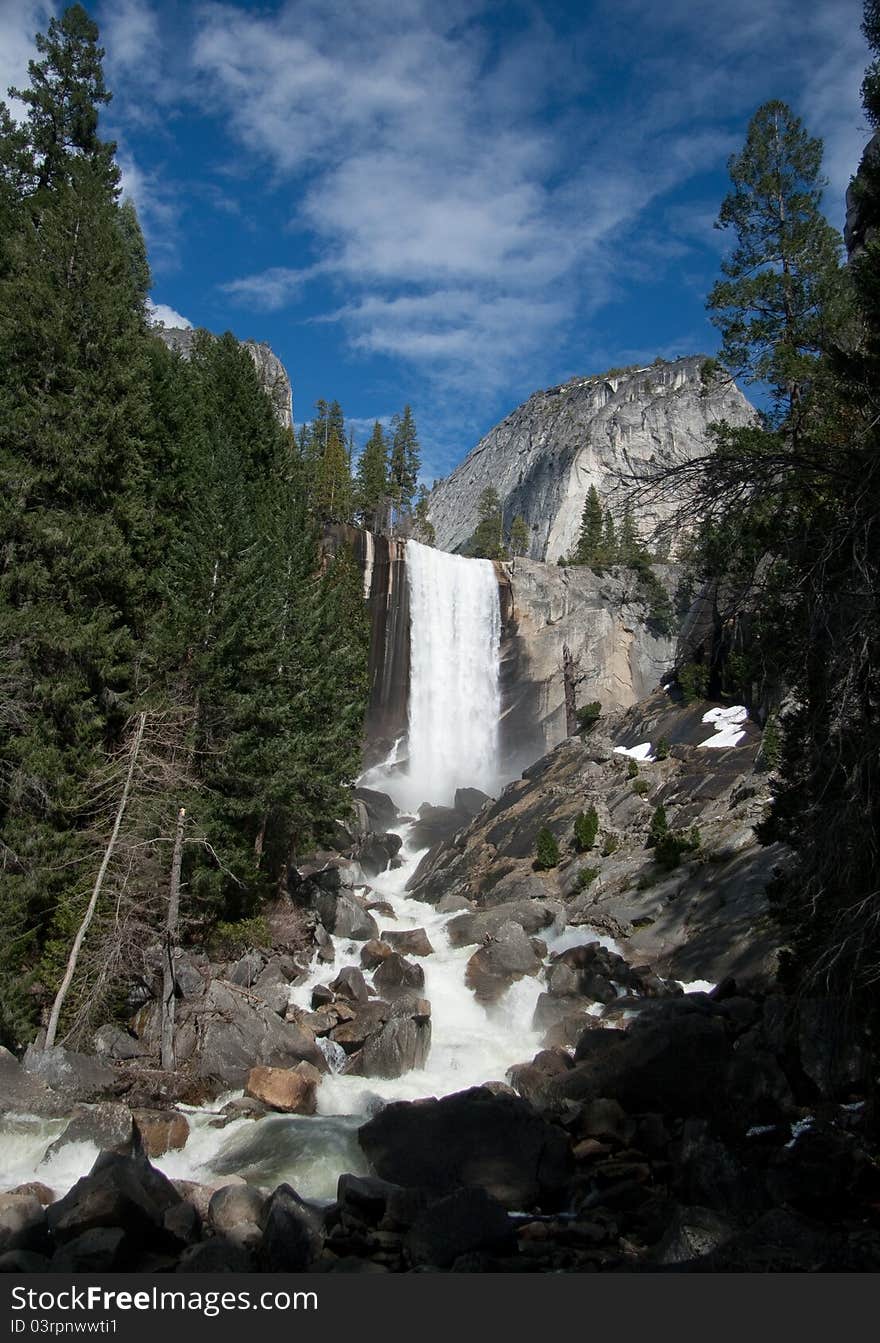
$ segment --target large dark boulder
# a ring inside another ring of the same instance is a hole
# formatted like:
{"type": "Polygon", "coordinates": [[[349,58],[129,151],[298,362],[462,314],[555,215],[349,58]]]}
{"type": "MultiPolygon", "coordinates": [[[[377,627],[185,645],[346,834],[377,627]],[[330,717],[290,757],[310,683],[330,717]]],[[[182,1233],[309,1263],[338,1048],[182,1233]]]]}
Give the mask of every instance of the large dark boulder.
{"type": "Polygon", "coordinates": [[[514,982],[524,977],[537,975],[542,967],[542,960],[531,940],[518,923],[506,922],[471,957],[466,967],[465,982],[481,1003],[488,1004],[495,1003],[514,982]]]}
{"type": "Polygon", "coordinates": [[[88,1102],[100,1098],[117,1083],[117,1073],[104,1062],[96,1057],[68,1050],[60,1045],[47,1050],[29,1046],[22,1060],[22,1066],[27,1073],[38,1078],[53,1091],[71,1100],[88,1102]]]}
{"type": "Polygon", "coordinates": [[[131,1155],[135,1139],[135,1128],[132,1114],[127,1106],[118,1102],[101,1102],[94,1105],[75,1105],[70,1122],[64,1132],[50,1144],[43,1158],[44,1162],[49,1160],[65,1147],[73,1143],[90,1142],[103,1151],[131,1155]]]}
{"type": "Polygon", "coordinates": [[[322,893],[317,902],[317,911],[323,925],[327,931],[341,938],[347,938],[357,941],[368,941],[378,937],[378,926],[374,917],[362,907],[351,892],[343,889],[336,894],[322,893]]]}
{"type": "Polygon", "coordinates": [[[291,1069],[304,1060],[322,1071],[326,1071],[326,1062],[311,1032],[292,1023],[283,1021],[271,1008],[248,997],[222,981],[213,981],[197,1007],[198,1042],[193,1052],[197,1075],[223,1086],[237,1089],[243,1087],[250,1069],[256,1065],[291,1069]]]}
{"type": "Polygon", "coordinates": [[[364,874],[368,878],[382,874],[397,856],[402,845],[402,838],[393,832],[383,834],[372,834],[366,837],[358,847],[356,853],[357,859],[364,874]]]}
{"type": "Polygon", "coordinates": [[[263,1238],[261,1252],[262,1267],[268,1272],[297,1272],[305,1270],[320,1254],[323,1244],[323,1233],[318,1215],[289,1185],[283,1184],[275,1189],[266,1202],[262,1219],[263,1238]]]}
{"type": "Polygon", "coordinates": [[[130,1157],[101,1153],[89,1174],[79,1180],[64,1197],[47,1209],[48,1224],[57,1242],[65,1243],[97,1227],[124,1228],[133,1241],[141,1245],[165,1247],[176,1242],[164,1226],[164,1214],[183,1200],[169,1180],[143,1157],[130,1157]]]}
{"type": "Polygon", "coordinates": [[[432,1203],[420,1215],[405,1238],[405,1245],[412,1264],[446,1268],[461,1255],[480,1250],[497,1253],[511,1252],[515,1245],[513,1227],[507,1212],[500,1202],[481,1188],[464,1188],[432,1203]]]}
{"type": "Polygon", "coordinates": [[[386,995],[394,996],[404,993],[418,992],[423,989],[425,980],[423,966],[408,961],[396,951],[384,959],[374,972],[373,982],[376,989],[386,995]]]}
{"type": "Polygon", "coordinates": [[[446,928],[452,947],[483,943],[486,938],[497,934],[504,925],[511,922],[517,924],[529,935],[537,934],[558,920],[564,921],[563,907],[555,901],[535,900],[509,902],[492,908],[460,915],[450,921],[446,928]]]}
{"type": "Polygon", "coordinates": [[[363,804],[370,830],[375,833],[385,833],[393,827],[399,815],[396,805],[388,795],[379,791],[361,787],[357,787],[353,790],[355,798],[363,804]]]}
{"type": "Polygon", "coordinates": [[[389,1104],[358,1131],[359,1143],[379,1176],[394,1183],[425,1188],[443,1195],[464,1187],[485,1189],[508,1208],[528,1208],[540,1203],[551,1207],[561,1197],[570,1169],[569,1140],[561,1130],[538,1115],[530,1105],[510,1092],[477,1087],[448,1097],[389,1104]]]}
{"type": "Polygon", "coordinates": [[[431,1035],[431,1023],[429,1017],[402,1016],[393,1018],[385,1023],[377,1033],[370,1036],[359,1053],[344,1071],[366,1077],[396,1078],[414,1069],[424,1067],[430,1051],[431,1035]]]}

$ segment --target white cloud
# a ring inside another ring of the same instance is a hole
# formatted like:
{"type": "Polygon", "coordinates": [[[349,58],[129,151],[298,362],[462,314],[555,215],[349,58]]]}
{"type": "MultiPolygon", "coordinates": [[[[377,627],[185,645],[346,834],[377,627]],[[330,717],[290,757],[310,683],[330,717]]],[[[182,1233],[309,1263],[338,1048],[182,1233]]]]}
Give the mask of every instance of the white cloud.
{"type": "Polygon", "coordinates": [[[26,107],[17,99],[10,99],[8,95],[9,85],[21,89],[28,87],[28,61],[36,55],[33,39],[36,32],[45,31],[53,6],[43,0],[0,0],[0,99],[6,102],[16,119],[24,119],[26,107]]]}
{"type": "Polygon", "coordinates": [[[152,302],[147,305],[153,324],[161,325],[170,328],[191,328],[193,324],[188,319],[166,304],[157,304],[152,302]]]}

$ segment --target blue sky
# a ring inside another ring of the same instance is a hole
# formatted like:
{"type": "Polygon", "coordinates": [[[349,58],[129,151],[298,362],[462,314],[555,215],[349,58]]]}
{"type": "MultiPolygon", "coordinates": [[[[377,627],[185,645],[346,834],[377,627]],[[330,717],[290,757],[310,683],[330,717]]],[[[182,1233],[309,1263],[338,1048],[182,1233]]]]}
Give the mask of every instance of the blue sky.
{"type": "MultiPolygon", "coordinates": [[[[717,348],[703,305],[728,238],[712,225],[727,185],[726,158],[740,147],[752,111],[769,97],[785,99],[826,144],[827,214],[842,228],[845,190],[868,134],[857,94],[868,56],[859,30],[861,0],[643,0],[523,3],[471,0],[228,0],[223,4],[167,0],[96,0],[87,7],[102,29],[108,84],[116,93],[103,125],[118,141],[126,189],[138,206],[150,248],[156,303],[210,329],[268,341],[291,373],[296,419],[310,416],[315,398],[339,399],[361,445],[372,422],[412,403],[422,441],[425,479],[447,473],[493,424],[538,388],[615,365],[717,348]]],[[[49,7],[40,0],[0,0],[0,82],[23,81],[32,33],[45,27],[49,7]]]]}

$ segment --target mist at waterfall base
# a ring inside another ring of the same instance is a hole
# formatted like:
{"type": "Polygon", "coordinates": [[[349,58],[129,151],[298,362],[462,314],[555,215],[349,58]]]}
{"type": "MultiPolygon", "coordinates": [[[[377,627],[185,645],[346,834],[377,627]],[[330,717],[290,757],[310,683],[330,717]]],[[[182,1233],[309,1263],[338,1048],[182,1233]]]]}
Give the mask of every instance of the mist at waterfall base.
{"type": "MultiPolygon", "coordinates": [[[[451,948],[445,926],[454,917],[406,895],[406,886],[424,852],[409,845],[410,824],[403,823],[399,865],[369,880],[373,899],[387,902],[395,917],[378,917],[379,931],[424,928],[435,951],[420,961],[425,975],[424,995],[431,1003],[432,1043],[425,1067],[392,1079],[351,1077],[335,1071],[344,1060],[328,1040],[326,1047],[330,1069],[318,1089],[318,1114],[313,1117],[274,1115],[258,1120],[236,1119],[217,1128],[219,1110],[230,1095],[190,1114],[191,1133],[184,1148],[154,1161],[168,1176],[214,1184],[236,1176],[269,1188],[287,1180],[304,1197],[332,1199],[340,1172],[365,1173],[366,1163],[357,1141],[357,1129],[383,1102],[449,1094],[483,1082],[502,1081],[511,1065],[531,1059],[540,1047],[540,1036],[531,1028],[535,1003],[544,986],[537,977],[520,980],[489,1010],[480,1005],[464,982],[465,968],[475,946],[451,948]]],[[[364,782],[391,794],[402,811],[414,810],[423,802],[451,804],[457,787],[474,786],[492,792],[498,780],[500,610],[497,580],[492,563],[449,555],[409,541],[405,550],[411,612],[411,675],[407,764],[373,768],[364,782]]],[[[42,1157],[60,1125],[25,1118],[15,1129],[3,1132],[4,1168],[1,1181],[7,1187],[36,1178],[61,1191],[89,1169],[97,1153],[92,1143],[69,1144],[46,1162],[42,1157]]],[[[304,981],[291,990],[291,1002],[309,1010],[314,987],[331,982],[345,966],[360,966],[361,943],[334,936],[335,960],[329,965],[315,958],[304,981]]],[[[597,938],[589,929],[549,929],[542,934],[550,952],[597,938]]]]}

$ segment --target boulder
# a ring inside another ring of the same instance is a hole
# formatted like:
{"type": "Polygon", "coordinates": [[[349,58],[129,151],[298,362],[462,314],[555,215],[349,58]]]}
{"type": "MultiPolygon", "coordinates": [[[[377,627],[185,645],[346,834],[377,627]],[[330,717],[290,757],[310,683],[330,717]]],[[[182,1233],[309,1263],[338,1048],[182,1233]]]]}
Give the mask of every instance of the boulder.
{"type": "Polygon", "coordinates": [[[402,845],[401,836],[393,833],[369,834],[357,848],[357,860],[366,878],[377,876],[386,870],[397,856],[402,845]]]}
{"type": "Polygon", "coordinates": [[[323,1244],[323,1235],[319,1219],[315,1211],[301,1199],[289,1185],[283,1184],[275,1189],[266,1202],[262,1220],[263,1239],[261,1257],[262,1266],[266,1272],[299,1272],[305,1270],[319,1257],[323,1244]]]}
{"type": "Polygon", "coordinates": [[[242,1088],[253,1065],[288,1068],[304,1061],[323,1071],[327,1068],[311,1032],[281,1019],[264,1004],[254,1002],[223,981],[213,981],[198,1006],[198,1024],[199,1042],[195,1055],[197,1075],[229,1088],[242,1088]]]}
{"type": "Polygon", "coordinates": [[[698,1207],[680,1207],[669,1222],[661,1240],[654,1250],[651,1257],[657,1264],[666,1266],[686,1263],[712,1253],[732,1239],[737,1227],[712,1209],[698,1207]]]}
{"type": "Polygon", "coordinates": [[[33,1252],[21,1250],[16,1250],[0,1254],[0,1273],[13,1273],[17,1274],[40,1273],[49,1271],[50,1261],[43,1255],[33,1252]]]}
{"type": "Polygon", "coordinates": [[[394,949],[386,940],[372,939],[363,945],[360,956],[361,964],[365,970],[372,970],[379,966],[385,959],[393,953],[394,949]]]}
{"type": "Polygon", "coordinates": [[[244,953],[241,957],[233,966],[228,975],[229,982],[241,987],[249,988],[257,979],[262,972],[265,964],[265,957],[258,951],[251,949],[244,953]]]}
{"type": "Polygon", "coordinates": [[[361,1048],[369,1037],[377,1033],[390,1018],[392,1014],[390,1005],[386,1002],[373,1000],[358,1007],[352,1019],[342,1022],[330,1032],[330,1039],[343,1046],[347,1053],[352,1053],[361,1048]]]}
{"type": "Polygon", "coordinates": [[[510,902],[472,913],[463,914],[451,920],[447,926],[447,932],[451,946],[457,947],[483,943],[487,937],[493,936],[507,923],[517,923],[527,935],[534,935],[557,921],[564,923],[564,909],[559,903],[543,900],[531,900],[510,902]]]}
{"type": "Polygon", "coordinates": [[[432,1203],[421,1213],[405,1238],[406,1250],[413,1264],[447,1268],[460,1255],[479,1250],[495,1253],[509,1253],[515,1246],[513,1226],[503,1205],[482,1188],[464,1188],[432,1203]]]}
{"type": "Polygon", "coordinates": [[[36,1198],[42,1206],[46,1206],[54,1201],[55,1195],[52,1189],[38,1181],[30,1181],[15,1187],[10,1193],[31,1196],[36,1198]]]}
{"type": "Polygon", "coordinates": [[[74,1107],[70,1122],[64,1132],[49,1145],[43,1157],[43,1163],[48,1161],[64,1148],[75,1143],[89,1142],[102,1151],[112,1152],[122,1155],[130,1154],[133,1150],[135,1134],[132,1112],[123,1103],[106,1101],[93,1105],[78,1105],[74,1107]]]}
{"type": "Polygon", "coordinates": [[[172,1239],[163,1224],[164,1212],[180,1202],[181,1197],[169,1180],[143,1157],[127,1157],[102,1152],[89,1174],[77,1181],[65,1196],[47,1209],[49,1227],[57,1242],[65,1243],[96,1227],[122,1227],[135,1241],[148,1246],[163,1246],[172,1239]]]}
{"type": "Polygon", "coordinates": [[[169,1151],[182,1149],[186,1144],[190,1130],[189,1121],[180,1111],[139,1109],[132,1112],[135,1125],[145,1152],[151,1158],[160,1156],[169,1151]]]}
{"type": "Polygon", "coordinates": [[[330,893],[322,894],[318,900],[317,907],[320,919],[327,931],[340,938],[346,938],[356,941],[367,941],[378,937],[378,925],[372,915],[365,910],[350,892],[341,890],[335,895],[330,893]]]}
{"type": "Polygon", "coordinates": [[[365,979],[361,970],[353,966],[349,966],[342,969],[330,986],[334,994],[348,999],[353,1003],[362,1003],[367,1001],[369,995],[365,979]]]}
{"type": "Polygon", "coordinates": [[[572,1164],[567,1136],[511,1091],[479,1087],[442,1098],[389,1104],[359,1129],[358,1140],[378,1176],[393,1183],[422,1187],[442,1196],[463,1188],[483,1188],[508,1208],[524,1209],[539,1204],[551,1206],[562,1197],[572,1164]]]}
{"type": "Polygon", "coordinates": [[[48,1242],[46,1211],[38,1198],[31,1194],[0,1193],[0,1253],[19,1250],[41,1253],[46,1250],[48,1242]]]}
{"type": "Polygon", "coordinates": [[[314,1115],[317,1111],[317,1091],[321,1078],[321,1073],[309,1063],[304,1062],[291,1069],[257,1066],[248,1073],[245,1089],[246,1094],[280,1112],[307,1115],[314,1115]]]}
{"type": "Polygon", "coordinates": [[[117,1270],[123,1266],[129,1239],[125,1228],[112,1226],[98,1226],[88,1230],[70,1240],[56,1251],[51,1262],[50,1271],[54,1273],[101,1273],[117,1270]]]}
{"type": "Polygon", "coordinates": [[[383,943],[390,945],[392,949],[405,956],[427,957],[433,953],[433,948],[424,928],[417,928],[412,930],[398,931],[387,929],[381,931],[380,936],[383,943]]]}
{"type": "Polygon", "coordinates": [[[570,1070],[573,1066],[572,1060],[563,1049],[546,1049],[539,1052],[531,1062],[515,1065],[507,1071],[507,1078],[514,1090],[527,1100],[534,1104],[539,1104],[542,1100],[548,1079],[570,1070]]]}
{"type": "Polygon", "coordinates": [[[481,1003],[490,1004],[496,1002],[516,980],[539,973],[542,962],[530,939],[518,923],[508,922],[501,925],[473,955],[467,963],[464,981],[481,1003]]]}
{"type": "Polygon", "coordinates": [[[365,788],[358,786],[353,791],[354,795],[364,806],[370,830],[377,833],[386,833],[393,827],[398,818],[398,810],[391,797],[382,792],[365,788]]]}
{"type": "Polygon", "coordinates": [[[253,1257],[247,1248],[224,1236],[216,1236],[191,1246],[184,1251],[177,1264],[174,1272],[188,1274],[248,1273],[253,1271],[254,1265],[253,1257]]]}
{"type": "Polygon", "coordinates": [[[220,1235],[227,1235],[234,1239],[238,1238],[243,1227],[259,1228],[266,1200],[264,1195],[258,1190],[248,1185],[226,1185],[214,1191],[210,1198],[207,1211],[207,1220],[214,1233],[220,1235]]]}
{"type": "Polygon", "coordinates": [[[104,1062],[94,1056],[71,1051],[62,1046],[56,1046],[48,1050],[36,1048],[31,1044],[26,1051],[21,1064],[27,1073],[38,1078],[53,1091],[70,1100],[87,1101],[98,1099],[117,1082],[117,1073],[104,1062]]]}
{"type": "Polygon", "coordinates": [[[429,1019],[423,1016],[418,1019],[410,1016],[392,1018],[378,1032],[368,1038],[359,1052],[350,1062],[344,1071],[361,1076],[391,1078],[398,1077],[411,1070],[424,1067],[430,1051],[431,1033],[431,1024],[429,1019]]]}
{"type": "Polygon", "coordinates": [[[403,956],[395,952],[381,963],[374,973],[373,982],[376,989],[385,994],[394,995],[423,989],[425,980],[423,968],[406,960],[403,956]]]}
{"type": "Polygon", "coordinates": [[[132,1033],[112,1023],[106,1023],[95,1031],[92,1041],[97,1055],[116,1060],[127,1060],[148,1055],[151,1051],[149,1045],[135,1037],[132,1033]]]}

